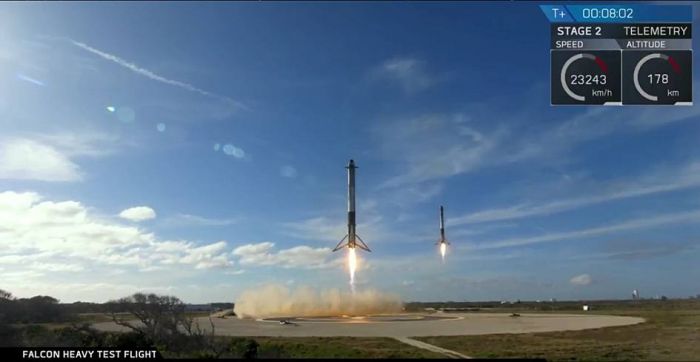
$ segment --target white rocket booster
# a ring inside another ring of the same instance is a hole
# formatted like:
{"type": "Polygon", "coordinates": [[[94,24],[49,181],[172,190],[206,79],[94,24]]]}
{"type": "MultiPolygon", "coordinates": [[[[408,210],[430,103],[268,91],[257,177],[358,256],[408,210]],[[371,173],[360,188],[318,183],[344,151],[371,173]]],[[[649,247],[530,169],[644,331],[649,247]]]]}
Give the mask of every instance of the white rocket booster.
{"type": "Polygon", "coordinates": [[[358,247],[369,252],[371,251],[356,232],[356,220],[355,197],[355,171],[357,168],[354,163],[354,160],[351,159],[346,169],[348,170],[348,215],[347,219],[348,231],[346,235],[337,245],[333,250],[334,252],[345,247],[352,248],[358,247]]]}
{"type": "Polygon", "coordinates": [[[442,244],[446,244],[449,245],[450,243],[446,240],[445,233],[444,213],[444,209],[443,206],[440,206],[440,221],[439,225],[440,229],[440,238],[436,245],[442,244]]]}

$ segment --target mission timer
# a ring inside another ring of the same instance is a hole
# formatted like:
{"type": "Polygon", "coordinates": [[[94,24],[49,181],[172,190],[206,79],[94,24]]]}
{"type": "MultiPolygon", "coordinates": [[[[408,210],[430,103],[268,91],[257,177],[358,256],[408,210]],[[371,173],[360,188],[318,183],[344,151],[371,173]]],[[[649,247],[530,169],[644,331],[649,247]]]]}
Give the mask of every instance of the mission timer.
{"type": "Polygon", "coordinates": [[[584,5],[558,5],[539,5],[550,23],[551,105],[692,105],[692,7],[687,5],[634,4],[584,5]]]}

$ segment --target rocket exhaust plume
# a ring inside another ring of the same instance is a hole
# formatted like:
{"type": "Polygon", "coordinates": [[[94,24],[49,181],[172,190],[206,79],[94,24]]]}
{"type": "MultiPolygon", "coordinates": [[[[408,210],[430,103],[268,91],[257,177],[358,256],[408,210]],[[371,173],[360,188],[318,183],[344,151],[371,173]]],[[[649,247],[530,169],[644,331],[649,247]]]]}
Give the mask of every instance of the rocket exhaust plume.
{"type": "Polygon", "coordinates": [[[351,159],[346,169],[348,170],[348,215],[347,220],[348,232],[344,238],[339,242],[333,250],[334,252],[346,247],[349,249],[348,256],[348,264],[350,276],[350,281],[351,289],[354,294],[354,278],[357,265],[356,246],[370,253],[371,251],[361,238],[357,235],[356,230],[355,187],[355,171],[357,168],[354,163],[354,160],[351,159]]]}
{"type": "Polygon", "coordinates": [[[450,243],[446,240],[445,233],[444,213],[444,209],[443,206],[440,206],[440,221],[439,225],[440,229],[440,238],[436,245],[439,245],[441,257],[442,257],[442,261],[444,264],[446,252],[447,247],[450,243]]]}
{"type": "Polygon", "coordinates": [[[398,295],[385,293],[375,290],[366,290],[356,293],[341,292],[338,288],[318,291],[308,286],[303,286],[293,290],[278,284],[272,284],[255,289],[244,291],[235,302],[234,310],[238,318],[304,317],[340,316],[345,315],[355,316],[362,315],[397,313],[401,312],[403,306],[398,295]]]}
{"type": "Polygon", "coordinates": [[[350,282],[351,290],[354,295],[355,291],[355,286],[354,279],[357,266],[357,258],[355,250],[355,248],[350,248],[348,252],[348,262],[350,277],[350,282]]]}

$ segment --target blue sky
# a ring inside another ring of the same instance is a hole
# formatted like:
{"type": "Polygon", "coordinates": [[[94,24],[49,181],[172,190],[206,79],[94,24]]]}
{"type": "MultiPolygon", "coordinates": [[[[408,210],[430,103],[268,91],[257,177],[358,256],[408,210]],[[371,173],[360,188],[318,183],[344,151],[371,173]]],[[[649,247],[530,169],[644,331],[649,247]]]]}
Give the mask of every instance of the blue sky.
{"type": "Polygon", "coordinates": [[[699,294],[700,170],[698,107],[550,107],[549,102],[549,24],[534,3],[93,3],[0,3],[0,224],[0,287],[22,297],[45,293],[67,301],[103,301],[143,290],[176,295],[189,302],[230,301],[247,289],[267,283],[349,289],[343,254],[329,252],[345,233],[345,165],[350,157],[358,162],[358,231],[374,252],[361,254],[358,286],[397,293],[405,300],[461,300],[626,298],[637,288],[643,297],[699,294]],[[445,204],[450,248],[444,265],[434,244],[438,236],[438,207],[445,204]]]}

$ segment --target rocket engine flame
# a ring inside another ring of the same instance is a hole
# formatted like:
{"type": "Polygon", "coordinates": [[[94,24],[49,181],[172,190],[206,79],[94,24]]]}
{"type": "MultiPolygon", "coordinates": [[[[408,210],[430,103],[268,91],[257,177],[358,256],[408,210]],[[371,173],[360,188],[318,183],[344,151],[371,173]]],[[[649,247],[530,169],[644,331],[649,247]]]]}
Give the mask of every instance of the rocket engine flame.
{"type": "Polygon", "coordinates": [[[441,243],[440,246],[440,251],[442,259],[443,263],[444,262],[446,253],[446,243],[441,243]]]}
{"type": "Polygon", "coordinates": [[[357,257],[356,255],[355,248],[349,248],[348,257],[348,263],[350,275],[350,285],[353,293],[355,292],[354,283],[355,272],[357,267],[357,257]]]}

